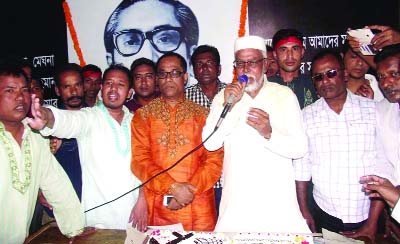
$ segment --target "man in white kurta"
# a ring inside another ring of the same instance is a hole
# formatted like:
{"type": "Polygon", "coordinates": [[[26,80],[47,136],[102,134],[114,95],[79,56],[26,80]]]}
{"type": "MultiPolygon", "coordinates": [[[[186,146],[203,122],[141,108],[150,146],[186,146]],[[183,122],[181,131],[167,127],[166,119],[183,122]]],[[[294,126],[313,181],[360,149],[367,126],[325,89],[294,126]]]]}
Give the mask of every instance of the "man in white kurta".
{"type": "MultiPolygon", "coordinates": [[[[45,129],[40,132],[44,135],[51,135],[61,138],[76,138],[78,143],[79,153],[81,158],[82,174],[82,204],[86,210],[111,200],[139,185],[140,183],[130,170],[131,153],[130,148],[130,123],[133,116],[125,106],[124,109],[124,117],[121,126],[101,108],[105,106],[101,104],[92,108],[84,108],[79,111],[71,111],[59,110],[51,107],[55,120],[53,130],[45,129]]],[[[138,191],[135,191],[116,201],[86,213],[86,225],[99,228],[116,229],[125,229],[132,209],[137,199],[138,191]]]]}
{"type": "MultiPolygon", "coordinates": [[[[102,88],[103,102],[99,102],[95,107],[82,109],[77,111],[60,110],[52,107],[48,109],[42,108],[36,103],[37,110],[43,113],[35,115],[35,120],[44,119],[46,127],[40,131],[44,135],[51,135],[60,138],[76,138],[78,145],[82,169],[82,204],[85,210],[92,208],[109,201],[138,186],[140,182],[132,173],[130,169],[131,155],[131,131],[130,124],[133,116],[123,104],[125,100],[131,93],[131,84],[129,70],[122,66],[110,66],[104,73],[102,88]]],[[[144,196],[138,197],[138,189],[113,202],[90,211],[86,213],[86,225],[107,229],[125,229],[130,217],[134,216],[136,205],[145,205],[144,196]]],[[[146,207],[140,214],[143,220],[148,216],[146,207]]],[[[43,128],[43,124],[37,128],[43,128]]]]}
{"type": "MultiPolygon", "coordinates": [[[[45,139],[39,134],[32,131],[26,124],[22,146],[25,142],[29,143],[31,159],[31,182],[25,193],[22,193],[13,188],[12,184],[10,163],[7,156],[7,150],[1,139],[0,142],[0,229],[0,243],[22,243],[29,233],[29,228],[32,218],[37,198],[39,187],[48,201],[53,207],[54,214],[60,229],[66,236],[74,236],[83,230],[84,218],[82,210],[79,201],[68,177],[62,168],[51,153],[49,147],[49,141],[45,139]]],[[[19,174],[21,178],[25,178],[24,169],[24,155],[23,150],[28,149],[23,147],[21,148],[9,132],[5,130],[0,121],[0,133],[5,133],[5,138],[9,143],[15,156],[17,162],[19,174]]]]}
{"type": "Polygon", "coordinates": [[[25,117],[29,110],[31,99],[26,77],[22,69],[11,63],[1,63],[0,68],[0,243],[10,244],[23,243],[28,234],[30,224],[36,203],[39,187],[48,201],[53,206],[54,214],[61,232],[70,238],[82,232],[84,224],[84,216],[77,196],[68,177],[50,151],[49,142],[36,132],[32,131],[26,124],[25,117]]]}
{"type": "Polygon", "coordinates": [[[302,216],[297,202],[292,159],[300,157],[305,153],[307,143],[303,128],[300,108],[295,95],[289,88],[270,82],[264,77],[266,52],[263,39],[255,36],[238,38],[235,44],[235,64],[238,75],[246,74],[250,78],[247,86],[235,84],[229,84],[226,89],[214,98],[206,125],[203,130],[203,140],[213,131],[223,109],[225,100],[230,94],[234,95],[236,100],[231,110],[214,135],[206,142],[205,147],[212,151],[224,146],[224,182],[219,217],[215,230],[222,232],[250,231],[255,232],[280,232],[305,233],[310,231],[302,216]],[[263,130],[265,124],[270,129],[263,130]]]}

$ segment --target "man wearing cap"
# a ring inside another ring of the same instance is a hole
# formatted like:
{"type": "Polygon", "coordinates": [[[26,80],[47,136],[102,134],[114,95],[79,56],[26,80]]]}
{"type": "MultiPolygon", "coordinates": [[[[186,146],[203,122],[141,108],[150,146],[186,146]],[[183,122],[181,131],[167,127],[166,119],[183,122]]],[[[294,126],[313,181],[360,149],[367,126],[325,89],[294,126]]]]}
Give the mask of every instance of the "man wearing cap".
{"type": "Polygon", "coordinates": [[[240,231],[253,232],[285,232],[300,233],[311,232],[302,216],[297,202],[292,159],[303,156],[307,147],[307,141],[304,132],[300,109],[295,95],[286,87],[268,81],[264,76],[267,67],[265,42],[263,38],[255,36],[246,36],[235,40],[235,59],[234,63],[237,75],[245,75],[249,77],[248,84],[238,83],[229,84],[225,89],[214,98],[209,116],[203,131],[203,140],[212,133],[228,100],[233,100],[233,106],[213,136],[205,143],[205,147],[212,152],[224,146],[224,162],[223,167],[224,183],[219,215],[215,231],[224,232],[236,232],[240,231]]]}
{"type": "Polygon", "coordinates": [[[300,71],[301,61],[304,55],[305,51],[303,44],[303,35],[298,31],[294,29],[282,29],[275,33],[272,41],[273,49],[274,49],[273,53],[279,65],[279,72],[276,76],[268,78],[271,81],[291,88],[296,95],[301,108],[313,103],[317,98],[314,86],[309,75],[301,74],[300,71]]]}

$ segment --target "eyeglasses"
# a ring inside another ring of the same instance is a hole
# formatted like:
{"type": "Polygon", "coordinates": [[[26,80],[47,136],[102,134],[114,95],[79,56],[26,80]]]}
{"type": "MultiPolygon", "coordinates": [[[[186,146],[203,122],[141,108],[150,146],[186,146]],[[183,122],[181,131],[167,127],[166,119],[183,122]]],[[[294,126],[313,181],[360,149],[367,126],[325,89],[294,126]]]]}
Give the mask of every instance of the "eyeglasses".
{"type": "Polygon", "coordinates": [[[324,73],[318,73],[314,75],[311,77],[314,82],[318,82],[322,81],[325,77],[326,76],[328,78],[333,78],[337,76],[339,71],[341,70],[332,69],[330,70],[329,70],[324,73]]]}
{"type": "Polygon", "coordinates": [[[213,60],[208,60],[204,62],[200,61],[195,62],[194,65],[195,68],[200,68],[204,66],[211,67],[216,66],[216,62],[213,60]]]}
{"type": "Polygon", "coordinates": [[[150,80],[154,79],[154,74],[152,73],[146,73],[144,74],[135,74],[134,76],[134,80],[141,80],[145,79],[146,80],[150,80]]]}
{"type": "Polygon", "coordinates": [[[160,79],[166,79],[169,74],[171,78],[177,78],[181,76],[184,72],[176,70],[173,70],[169,72],[162,71],[157,73],[157,77],[160,79]]]}
{"type": "Polygon", "coordinates": [[[143,45],[145,40],[148,39],[153,47],[159,52],[163,53],[170,52],[174,51],[178,49],[183,40],[183,29],[180,27],[161,27],[151,31],[145,32],[135,29],[125,30],[118,32],[114,32],[113,37],[114,45],[118,52],[123,56],[130,56],[135,54],[139,52],[143,45]]]}
{"type": "Polygon", "coordinates": [[[258,66],[257,65],[262,61],[266,59],[264,58],[262,58],[258,60],[243,61],[241,60],[235,60],[233,63],[236,68],[244,68],[247,64],[250,68],[254,68],[258,66]]]}
{"type": "Polygon", "coordinates": [[[398,71],[392,71],[388,73],[388,76],[384,75],[380,73],[377,74],[377,79],[378,81],[382,81],[389,77],[390,78],[399,78],[400,76],[400,72],[398,71]]]}

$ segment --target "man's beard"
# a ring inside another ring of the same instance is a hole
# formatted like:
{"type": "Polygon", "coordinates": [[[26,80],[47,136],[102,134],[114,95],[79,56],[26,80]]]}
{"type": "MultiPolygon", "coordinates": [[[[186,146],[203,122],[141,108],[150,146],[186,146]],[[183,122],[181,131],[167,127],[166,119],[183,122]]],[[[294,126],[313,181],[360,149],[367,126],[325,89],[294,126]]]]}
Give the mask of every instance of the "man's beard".
{"type": "Polygon", "coordinates": [[[254,75],[250,74],[245,74],[248,76],[249,80],[251,79],[255,82],[249,83],[248,82],[245,88],[245,92],[253,92],[258,90],[263,84],[264,80],[264,76],[262,75],[261,75],[259,80],[256,80],[256,77],[254,75]]]}

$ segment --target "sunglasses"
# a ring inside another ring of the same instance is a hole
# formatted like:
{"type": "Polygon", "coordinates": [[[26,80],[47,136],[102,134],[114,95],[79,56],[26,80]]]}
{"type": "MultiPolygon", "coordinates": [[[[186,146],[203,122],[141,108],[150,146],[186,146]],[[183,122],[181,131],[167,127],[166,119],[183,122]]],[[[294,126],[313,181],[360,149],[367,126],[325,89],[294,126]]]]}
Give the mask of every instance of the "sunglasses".
{"type": "Polygon", "coordinates": [[[325,77],[329,78],[333,78],[337,76],[339,71],[341,70],[332,69],[330,70],[329,70],[324,73],[318,73],[314,75],[311,77],[314,82],[318,82],[322,81],[325,77]]]}

